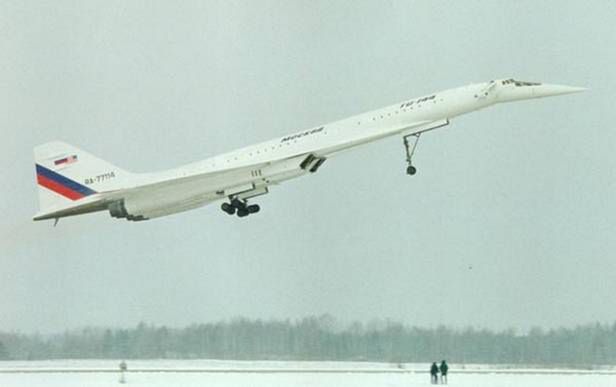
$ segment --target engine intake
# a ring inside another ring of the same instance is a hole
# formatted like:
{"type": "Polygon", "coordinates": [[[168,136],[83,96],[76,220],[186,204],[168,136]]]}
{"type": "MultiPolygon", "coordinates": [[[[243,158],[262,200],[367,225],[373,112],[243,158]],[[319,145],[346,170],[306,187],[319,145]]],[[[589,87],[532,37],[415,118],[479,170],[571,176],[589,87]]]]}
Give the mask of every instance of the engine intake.
{"type": "Polygon", "coordinates": [[[124,200],[120,200],[111,203],[108,207],[111,216],[115,218],[125,218],[131,221],[140,221],[149,219],[141,215],[134,215],[130,214],[126,208],[124,200]]]}
{"type": "Polygon", "coordinates": [[[127,218],[129,215],[126,209],[124,202],[124,200],[118,200],[120,201],[116,201],[109,204],[108,208],[111,216],[115,218],[127,218]]]}

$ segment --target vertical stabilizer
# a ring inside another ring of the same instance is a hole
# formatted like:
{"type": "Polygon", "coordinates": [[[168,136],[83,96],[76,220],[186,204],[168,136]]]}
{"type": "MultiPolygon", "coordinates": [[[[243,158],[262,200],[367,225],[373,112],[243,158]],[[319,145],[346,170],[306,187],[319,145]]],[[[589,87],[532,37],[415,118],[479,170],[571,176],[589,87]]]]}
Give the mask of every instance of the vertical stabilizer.
{"type": "Polygon", "coordinates": [[[131,174],[78,148],[62,142],[54,141],[35,147],[34,152],[40,211],[46,211],[50,209],[66,205],[99,192],[114,190],[122,187],[131,174]]]}

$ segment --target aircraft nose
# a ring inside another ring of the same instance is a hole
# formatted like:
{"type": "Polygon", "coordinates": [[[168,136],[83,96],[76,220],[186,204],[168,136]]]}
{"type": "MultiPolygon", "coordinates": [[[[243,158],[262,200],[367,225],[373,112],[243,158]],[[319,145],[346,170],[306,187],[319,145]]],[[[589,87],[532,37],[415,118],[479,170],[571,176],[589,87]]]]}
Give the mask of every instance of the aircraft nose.
{"type": "Polygon", "coordinates": [[[537,98],[569,94],[581,92],[588,89],[581,87],[576,87],[563,85],[541,84],[533,87],[533,97],[537,98]]]}

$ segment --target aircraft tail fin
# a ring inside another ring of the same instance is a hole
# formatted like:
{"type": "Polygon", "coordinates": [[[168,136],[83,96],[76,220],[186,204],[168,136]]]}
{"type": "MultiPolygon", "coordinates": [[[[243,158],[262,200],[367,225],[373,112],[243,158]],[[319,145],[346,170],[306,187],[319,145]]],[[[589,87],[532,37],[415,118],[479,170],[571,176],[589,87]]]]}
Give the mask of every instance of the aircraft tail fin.
{"type": "Polygon", "coordinates": [[[40,212],[43,212],[57,207],[64,206],[78,200],[97,193],[121,188],[123,183],[131,174],[74,146],[59,141],[55,141],[40,145],[34,148],[35,163],[38,188],[40,212]]]}

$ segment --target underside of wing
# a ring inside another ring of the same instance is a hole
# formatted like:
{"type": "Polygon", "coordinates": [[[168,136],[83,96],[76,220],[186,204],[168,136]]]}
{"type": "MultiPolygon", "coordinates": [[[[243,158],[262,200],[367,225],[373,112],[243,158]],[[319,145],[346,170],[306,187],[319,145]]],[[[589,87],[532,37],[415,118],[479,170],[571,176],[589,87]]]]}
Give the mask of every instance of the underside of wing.
{"type": "Polygon", "coordinates": [[[171,213],[184,211],[204,205],[217,200],[228,198],[237,198],[244,200],[267,193],[269,186],[310,171],[307,166],[314,167],[318,160],[312,156],[303,154],[294,157],[276,160],[245,166],[206,173],[202,173],[155,182],[115,193],[114,195],[122,204],[115,213],[118,217],[134,217],[153,218],[171,213]],[[303,162],[310,157],[310,163],[303,162]]]}
{"type": "Polygon", "coordinates": [[[319,158],[309,155],[300,155],[294,157],[246,166],[196,174],[158,179],[144,179],[133,186],[113,191],[100,193],[84,202],[75,202],[71,207],[59,209],[49,213],[36,215],[35,220],[63,217],[104,210],[108,210],[113,217],[136,221],[150,219],[197,208],[217,200],[228,198],[236,198],[243,201],[269,192],[268,187],[281,181],[315,170],[322,162],[319,158]]]}

